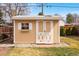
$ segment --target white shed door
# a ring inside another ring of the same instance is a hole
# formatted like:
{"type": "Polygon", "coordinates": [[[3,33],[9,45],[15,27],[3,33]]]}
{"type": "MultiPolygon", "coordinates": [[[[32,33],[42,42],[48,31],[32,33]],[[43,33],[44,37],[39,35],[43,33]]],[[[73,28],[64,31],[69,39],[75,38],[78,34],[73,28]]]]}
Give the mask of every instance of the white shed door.
{"type": "Polygon", "coordinates": [[[46,21],[43,21],[43,25],[41,24],[43,28],[43,31],[41,32],[39,31],[40,27],[39,29],[40,24],[39,26],[39,21],[36,21],[36,43],[40,43],[49,44],[53,43],[53,34],[52,36],[53,32],[53,24],[51,23],[54,23],[50,21],[50,32],[46,32],[46,28],[47,30],[46,25],[46,21]]]}

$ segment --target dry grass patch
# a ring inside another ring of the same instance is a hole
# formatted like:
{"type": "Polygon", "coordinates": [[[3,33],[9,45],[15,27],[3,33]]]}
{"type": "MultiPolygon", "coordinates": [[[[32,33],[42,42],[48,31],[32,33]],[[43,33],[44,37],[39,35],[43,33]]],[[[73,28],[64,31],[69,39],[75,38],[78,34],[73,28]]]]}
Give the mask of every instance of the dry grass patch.
{"type": "Polygon", "coordinates": [[[69,44],[69,47],[74,48],[78,48],[79,50],[78,46],[79,48],[79,40],[78,42],[79,38],[79,37],[73,36],[69,36],[71,37],[61,37],[61,41],[66,43],[69,44]]]}
{"type": "Polygon", "coordinates": [[[79,37],[74,37],[76,36],[72,37],[61,37],[61,42],[64,42],[70,45],[67,47],[59,47],[45,48],[11,48],[9,51],[6,55],[9,56],[79,56],[79,43],[78,39],[79,37]]]}

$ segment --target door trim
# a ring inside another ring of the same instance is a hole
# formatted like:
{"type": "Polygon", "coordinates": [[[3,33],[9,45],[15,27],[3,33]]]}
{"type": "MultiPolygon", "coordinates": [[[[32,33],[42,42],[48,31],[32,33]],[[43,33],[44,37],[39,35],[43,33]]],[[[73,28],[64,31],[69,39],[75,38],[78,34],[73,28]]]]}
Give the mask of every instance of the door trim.
{"type": "MultiPolygon", "coordinates": [[[[39,44],[43,44],[41,43],[46,44],[51,44],[55,41],[53,41],[54,38],[53,37],[54,33],[53,35],[54,31],[53,26],[53,21],[50,21],[50,32],[49,33],[51,37],[51,41],[50,43],[45,42],[47,43],[39,42],[38,37],[39,32],[38,34],[39,30],[39,21],[36,21],[36,43],[39,44]],[[53,36],[51,36],[51,35],[52,35],[53,36]]],[[[44,26],[43,31],[47,29],[45,28],[46,26],[46,22],[43,21],[43,28],[44,26]]]]}
{"type": "Polygon", "coordinates": [[[52,42],[51,43],[55,42],[53,41],[54,39],[54,28],[53,21],[50,21],[50,35],[53,35],[51,36],[52,42]]]}
{"type": "Polygon", "coordinates": [[[38,25],[38,21],[36,21],[36,43],[38,43],[38,29],[39,29],[38,25]]]}

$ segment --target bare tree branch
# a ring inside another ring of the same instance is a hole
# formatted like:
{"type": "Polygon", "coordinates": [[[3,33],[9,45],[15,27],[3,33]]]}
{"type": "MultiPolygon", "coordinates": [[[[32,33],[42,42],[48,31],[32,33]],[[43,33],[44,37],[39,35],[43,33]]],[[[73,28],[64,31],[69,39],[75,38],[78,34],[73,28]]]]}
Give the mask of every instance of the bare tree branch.
{"type": "Polygon", "coordinates": [[[24,5],[20,3],[4,3],[5,6],[1,6],[0,4],[0,6],[5,13],[4,16],[7,16],[8,13],[9,16],[11,21],[13,20],[11,19],[13,15],[13,14],[16,15],[23,15],[25,12],[26,10],[27,14],[25,15],[29,14],[28,11],[30,9],[25,7],[29,4],[25,5],[24,5]],[[24,10],[24,8],[25,8],[25,9],[24,10]],[[16,13],[14,13],[14,12],[15,12],[16,13]]]}

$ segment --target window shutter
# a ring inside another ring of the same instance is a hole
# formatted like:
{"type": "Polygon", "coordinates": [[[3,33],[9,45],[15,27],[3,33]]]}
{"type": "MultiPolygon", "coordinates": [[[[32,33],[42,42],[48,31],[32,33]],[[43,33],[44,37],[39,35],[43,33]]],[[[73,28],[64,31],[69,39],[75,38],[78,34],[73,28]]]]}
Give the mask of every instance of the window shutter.
{"type": "Polygon", "coordinates": [[[29,23],[29,30],[32,30],[32,23],[29,23]]]}
{"type": "Polygon", "coordinates": [[[21,30],[21,23],[18,23],[18,30],[21,30]]]}

